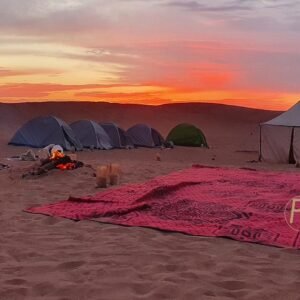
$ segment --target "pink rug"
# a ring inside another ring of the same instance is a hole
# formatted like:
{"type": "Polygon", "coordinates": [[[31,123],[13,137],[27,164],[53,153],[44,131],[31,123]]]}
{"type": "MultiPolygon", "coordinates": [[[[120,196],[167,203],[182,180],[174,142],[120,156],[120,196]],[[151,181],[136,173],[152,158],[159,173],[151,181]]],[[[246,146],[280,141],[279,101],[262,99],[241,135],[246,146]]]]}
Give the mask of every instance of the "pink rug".
{"type": "MultiPolygon", "coordinates": [[[[244,169],[214,168],[199,166],[157,178],[142,184],[125,185],[120,188],[99,193],[95,195],[81,198],[71,197],[65,201],[26,209],[27,212],[67,218],[75,220],[89,219],[96,221],[131,226],[144,226],[163,230],[180,232],[192,235],[228,237],[236,240],[283,247],[300,248],[300,232],[292,229],[286,221],[285,209],[289,201],[295,196],[300,195],[300,174],[295,173],[271,172],[256,171],[244,169]]],[[[296,221],[300,224],[300,216],[296,221]]]]}

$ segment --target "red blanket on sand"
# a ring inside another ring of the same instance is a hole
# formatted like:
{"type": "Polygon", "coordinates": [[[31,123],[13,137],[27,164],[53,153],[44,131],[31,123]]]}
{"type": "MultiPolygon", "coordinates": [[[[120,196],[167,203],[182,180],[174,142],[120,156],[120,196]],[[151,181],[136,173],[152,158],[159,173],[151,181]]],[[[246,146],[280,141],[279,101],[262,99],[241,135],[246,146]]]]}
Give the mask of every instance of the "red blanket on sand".
{"type": "Polygon", "coordinates": [[[300,248],[300,234],[288,226],[284,213],[287,203],[295,196],[300,194],[300,174],[292,173],[255,171],[243,169],[236,169],[201,167],[200,166],[156,178],[146,183],[127,185],[120,188],[99,193],[95,195],[81,198],[71,197],[67,200],[57,203],[30,208],[26,212],[57,216],[77,220],[89,219],[95,221],[132,226],[142,226],[171,231],[175,231],[193,235],[230,237],[237,240],[284,247],[300,248]]]}

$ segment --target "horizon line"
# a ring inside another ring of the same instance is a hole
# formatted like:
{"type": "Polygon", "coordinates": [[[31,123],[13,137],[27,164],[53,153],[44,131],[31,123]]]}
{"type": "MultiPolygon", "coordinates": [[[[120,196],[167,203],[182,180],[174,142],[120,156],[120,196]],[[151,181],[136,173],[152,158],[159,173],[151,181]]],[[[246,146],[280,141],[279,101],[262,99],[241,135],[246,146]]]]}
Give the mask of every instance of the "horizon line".
{"type": "MultiPolygon", "coordinates": [[[[280,110],[274,109],[266,109],[262,108],[231,104],[216,102],[205,102],[201,101],[179,102],[181,101],[175,102],[169,102],[158,104],[133,103],[111,102],[98,100],[100,101],[84,100],[42,100],[34,101],[30,100],[26,101],[6,102],[4,102],[0,100],[0,104],[6,104],[10,105],[23,104],[54,103],[76,103],[81,104],[79,103],[100,104],[125,105],[132,106],[137,106],[158,107],[170,105],[202,105],[202,104],[227,106],[247,109],[265,111],[277,111],[281,112],[285,110],[279,109],[280,110]]],[[[299,102],[298,100],[295,104],[299,102]]]]}

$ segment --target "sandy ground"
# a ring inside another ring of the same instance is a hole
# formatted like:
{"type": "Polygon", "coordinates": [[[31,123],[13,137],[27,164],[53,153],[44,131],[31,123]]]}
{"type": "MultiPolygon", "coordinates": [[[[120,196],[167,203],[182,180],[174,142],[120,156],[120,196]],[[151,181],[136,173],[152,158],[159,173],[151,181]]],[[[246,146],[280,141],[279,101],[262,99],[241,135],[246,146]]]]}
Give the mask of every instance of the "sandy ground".
{"type": "MultiPolygon", "coordinates": [[[[221,238],[194,237],[176,233],[169,233],[143,228],[124,227],[87,221],[75,222],[68,220],[24,213],[22,209],[35,205],[54,202],[65,199],[70,195],[86,195],[98,192],[91,169],[85,168],[65,172],[56,170],[45,176],[33,179],[20,179],[20,174],[32,163],[8,161],[7,157],[23,152],[26,148],[6,146],[10,134],[22,121],[20,115],[17,123],[12,121],[0,124],[0,162],[11,164],[10,170],[0,170],[0,300],[37,299],[79,300],[84,299],[251,299],[300,299],[299,291],[300,277],[300,252],[298,251],[239,242],[221,238]]],[[[207,136],[212,148],[208,149],[184,148],[178,147],[172,150],[143,149],[102,151],[84,151],[78,154],[79,159],[94,166],[111,162],[119,162],[124,172],[122,184],[145,181],[156,176],[189,167],[194,163],[236,167],[245,166],[258,169],[297,171],[293,166],[267,164],[251,162],[257,160],[258,151],[257,119],[252,115],[257,112],[249,110],[249,117],[246,124],[241,123],[238,116],[232,124],[226,127],[226,119],[205,118],[207,136]],[[162,161],[158,162],[155,158],[157,152],[161,153],[162,161]]],[[[276,113],[257,111],[258,119],[265,120],[276,113]]],[[[157,128],[167,132],[165,125],[157,128]]]]}

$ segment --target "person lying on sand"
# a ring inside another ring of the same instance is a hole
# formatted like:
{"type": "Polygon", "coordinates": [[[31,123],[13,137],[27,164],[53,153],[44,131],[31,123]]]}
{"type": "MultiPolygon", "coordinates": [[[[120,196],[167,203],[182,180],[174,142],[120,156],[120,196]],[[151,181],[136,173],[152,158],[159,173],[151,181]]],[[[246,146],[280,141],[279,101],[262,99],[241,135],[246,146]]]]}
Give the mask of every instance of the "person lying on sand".
{"type": "Polygon", "coordinates": [[[40,159],[46,159],[50,157],[55,151],[57,151],[61,153],[63,153],[63,148],[59,145],[53,144],[49,144],[49,145],[38,151],[38,155],[40,159]]]}

